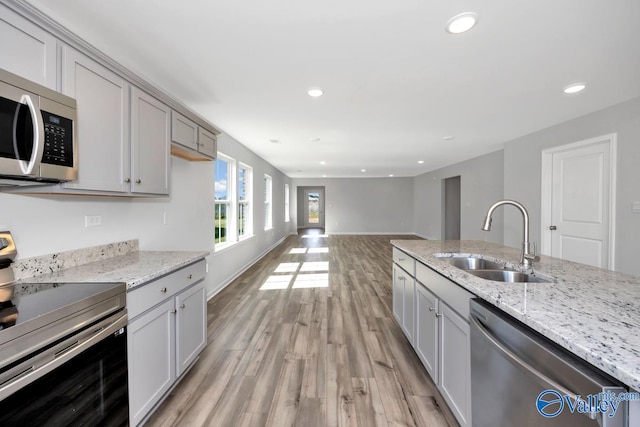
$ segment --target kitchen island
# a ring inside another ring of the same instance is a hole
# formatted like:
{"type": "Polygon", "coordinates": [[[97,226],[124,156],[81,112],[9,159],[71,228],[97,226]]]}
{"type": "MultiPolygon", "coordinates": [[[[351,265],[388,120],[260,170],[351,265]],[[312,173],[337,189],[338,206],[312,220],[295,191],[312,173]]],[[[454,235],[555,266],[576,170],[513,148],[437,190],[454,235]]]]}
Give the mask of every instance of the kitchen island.
{"type": "Polygon", "coordinates": [[[393,240],[391,244],[478,297],[486,301],[542,334],[562,347],[634,389],[640,390],[640,278],[555,258],[544,256],[528,270],[519,264],[520,250],[482,241],[453,241],[393,240]],[[478,255],[489,260],[505,261],[509,267],[550,279],[553,283],[503,283],[478,278],[452,265],[438,255],[478,255]]]}

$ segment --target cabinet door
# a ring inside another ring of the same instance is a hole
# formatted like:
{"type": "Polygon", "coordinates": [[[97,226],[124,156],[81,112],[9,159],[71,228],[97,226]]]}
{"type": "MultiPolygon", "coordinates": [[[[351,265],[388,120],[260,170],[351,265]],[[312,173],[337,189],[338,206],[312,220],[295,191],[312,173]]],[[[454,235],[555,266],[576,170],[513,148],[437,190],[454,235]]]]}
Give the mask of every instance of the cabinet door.
{"type": "Polygon", "coordinates": [[[0,56],[0,68],[8,71],[57,91],[57,77],[56,73],[57,67],[56,39],[50,34],[21,16],[10,10],[5,5],[0,5],[0,56]]]}
{"type": "Polygon", "coordinates": [[[438,350],[439,342],[438,323],[439,301],[436,296],[418,282],[417,281],[415,294],[416,298],[416,312],[415,350],[432,379],[437,384],[439,379],[438,372],[438,350]]]}
{"type": "Polygon", "coordinates": [[[214,159],[217,155],[217,139],[216,135],[202,128],[199,128],[198,151],[214,159]]]}
{"type": "Polygon", "coordinates": [[[392,294],[392,298],[393,314],[395,318],[399,325],[402,325],[403,313],[403,301],[404,285],[402,281],[401,277],[402,270],[395,264],[393,264],[393,271],[392,294]]]}
{"type": "Polygon", "coordinates": [[[469,323],[445,304],[441,303],[439,309],[441,314],[440,319],[441,328],[440,332],[441,342],[440,367],[440,389],[444,398],[461,426],[471,426],[470,342],[469,337],[470,332],[469,323]]]}
{"type": "Polygon", "coordinates": [[[131,192],[138,193],[160,194],[169,195],[170,142],[171,114],[169,107],[136,87],[132,87],[131,94],[131,135],[132,139],[131,176],[131,192]]]}
{"type": "Polygon", "coordinates": [[[415,282],[414,278],[405,273],[405,278],[403,281],[404,286],[403,297],[403,321],[402,326],[409,341],[414,345],[414,323],[415,319],[414,315],[415,309],[415,282]]]}
{"type": "Polygon", "coordinates": [[[206,328],[206,300],[204,282],[200,282],[195,286],[184,291],[176,297],[177,316],[176,331],[177,361],[177,374],[178,378],[189,366],[196,358],[205,346],[207,337],[206,328]]]}
{"type": "Polygon", "coordinates": [[[175,326],[174,299],[172,298],[131,322],[128,329],[128,353],[130,417],[131,425],[137,425],[171,387],[176,377],[175,372],[175,326]]]}
{"type": "Polygon", "coordinates": [[[129,192],[130,185],[126,181],[129,177],[129,84],[122,78],[85,56],[66,45],[63,49],[63,58],[62,93],[77,99],[77,131],[79,168],[77,181],[63,184],[64,188],[83,190],[91,190],[115,192],[129,192]]]}
{"type": "Polygon", "coordinates": [[[182,145],[193,150],[198,150],[198,140],[199,128],[197,124],[178,113],[172,110],[172,120],[171,129],[172,141],[182,145]]]}

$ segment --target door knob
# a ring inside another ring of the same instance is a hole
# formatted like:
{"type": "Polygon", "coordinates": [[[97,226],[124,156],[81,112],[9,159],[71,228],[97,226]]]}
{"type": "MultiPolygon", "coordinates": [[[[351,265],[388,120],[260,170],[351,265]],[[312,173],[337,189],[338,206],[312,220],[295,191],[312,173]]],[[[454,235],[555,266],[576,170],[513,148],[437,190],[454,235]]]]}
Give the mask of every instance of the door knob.
{"type": "Polygon", "coordinates": [[[549,225],[549,230],[553,231],[557,230],[557,227],[555,225],[551,225],[550,227],[549,225]]]}

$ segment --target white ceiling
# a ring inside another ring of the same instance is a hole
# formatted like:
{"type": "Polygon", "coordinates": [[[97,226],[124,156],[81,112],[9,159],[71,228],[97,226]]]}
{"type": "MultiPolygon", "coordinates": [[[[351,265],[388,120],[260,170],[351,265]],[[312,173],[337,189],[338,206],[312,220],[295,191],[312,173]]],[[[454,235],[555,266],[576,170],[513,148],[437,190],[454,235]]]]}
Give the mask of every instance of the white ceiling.
{"type": "Polygon", "coordinates": [[[502,148],[506,141],[640,95],[640,1],[636,0],[436,1],[414,0],[272,0],[109,0],[26,0],[111,57],[187,105],[291,177],[331,177],[412,176],[502,148]],[[443,29],[449,18],[466,10],[478,13],[479,22],[468,34],[450,35],[443,29]],[[589,84],[585,92],[570,96],[561,91],[567,84],[580,81],[589,84]],[[305,93],[310,86],[322,87],[326,95],[314,100],[305,93]],[[446,136],[456,136],[451,142],[442,139],[446,136]]]}

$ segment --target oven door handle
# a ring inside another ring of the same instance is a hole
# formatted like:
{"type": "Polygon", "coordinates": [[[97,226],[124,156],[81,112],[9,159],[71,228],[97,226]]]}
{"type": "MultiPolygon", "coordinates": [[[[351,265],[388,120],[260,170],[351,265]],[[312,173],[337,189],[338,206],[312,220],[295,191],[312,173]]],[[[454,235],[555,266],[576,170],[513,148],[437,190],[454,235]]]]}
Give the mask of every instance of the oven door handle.
{"type": "MultiPolygon", "coordinates": [[[[555,389],[560,393],[567,396],[575,402],[584,401],[581,396],[576,394],[541,372],[519,357],[496,337],[472,314],[469,317],[472,324],[489,343],[495,350],[512,363],[531,376],[537,379],[539,383],[549,389],[555,389]]],[[[594,412],[583,412],[584,415],[593,420],[597,419],[598,413],[594,412]]]]}
{"type": "MultiPolygon", "coordinates": [[[[26,105],[28,107],[32,120],[33,140],[31,156],[25,167],[25,161],[19,160],[21,170],[24,175],[33,175],[35,167],[40,165],[44,148],[44,126],[42,116],[36,108],[30,95],[24,94],[20,100],[20,104],[26,105]]],[[[20,159],[18,146],[17,133],[17,118],[18,110],[16,110],[16,114],[14,118],[13,129],[14,147],[16,159],[20,159]]],[[[39,174],[39,170],[34,173],[39,174]]]]}
{"type": "MultiPolygon", "coordinates": [[[[127,316],[126,312],[115,319],[107,319],[95,326],[100,328],[89,336],[81,339],[77,344],[68,344],[62,351],[52,348],[49,355],[45,355],[46,361],[40,366],[31,366],[6,382],[0,385],[0,401],[26,386],[62,365],[85,350],[127,326],[127,316]]],[[[70,341],[73,343],[79,339],[71,336],[70,341]]]]}

